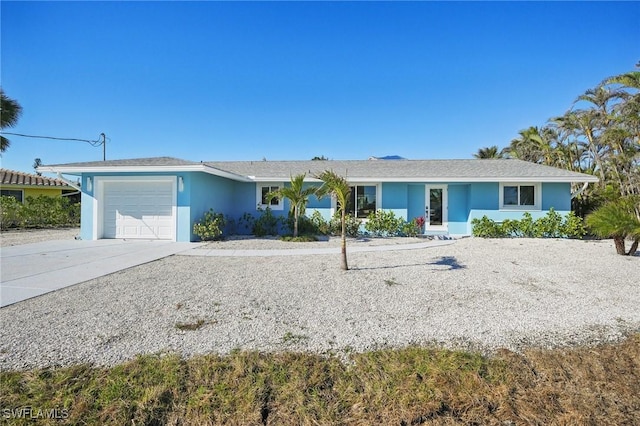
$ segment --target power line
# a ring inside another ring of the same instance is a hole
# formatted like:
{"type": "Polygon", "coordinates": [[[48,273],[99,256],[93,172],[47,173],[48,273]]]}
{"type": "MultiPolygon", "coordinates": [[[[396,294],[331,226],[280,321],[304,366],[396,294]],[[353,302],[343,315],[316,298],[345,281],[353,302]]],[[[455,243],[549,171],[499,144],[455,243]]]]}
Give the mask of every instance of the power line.
{"type": "Polygon", "coordinates": [[[102,132],[97,140],[93,140],[74,138],[68,138],[48,136],[36,135],[32,135],[17,133],[0,131],[0,134],[12,135],[21,137],[34,138],[55,140],[76,141],[89,143],[93,147],[103,146],[103,161],[107,160],[106,159],[106,135],[102,132]]]}

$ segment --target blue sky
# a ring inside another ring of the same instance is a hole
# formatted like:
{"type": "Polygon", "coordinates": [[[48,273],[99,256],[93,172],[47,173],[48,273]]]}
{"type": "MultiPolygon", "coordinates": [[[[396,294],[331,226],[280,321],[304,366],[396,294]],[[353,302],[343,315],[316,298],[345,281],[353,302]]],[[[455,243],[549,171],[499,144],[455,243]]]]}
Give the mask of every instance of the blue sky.
{"type": "MultiPolygon", "coordinates": [[[[544,124],[548,118],[565,113],[575,98],[607,77],[633,70],[640,57],[640,3],[636,2],[451,2],[13,2],[1,1],[1,76],[4,93],[20,102],[24,111],[17,127],[6,131],[60,137],[96,139],[102,131],[108,136],[107,159],[170,156],[193,160],[309,159],[319,154],[334,159],[357,159],[395,154],[410,158],[470,158],[481,146],[506,145],[525,127],[544,124]]],[[[81,142],[66,142],[10,137],[12,144],[2,157],[2,167],[31,172],[34,158],[39,157],[46,164],[102,160],[102,150],[81,142]]]]}

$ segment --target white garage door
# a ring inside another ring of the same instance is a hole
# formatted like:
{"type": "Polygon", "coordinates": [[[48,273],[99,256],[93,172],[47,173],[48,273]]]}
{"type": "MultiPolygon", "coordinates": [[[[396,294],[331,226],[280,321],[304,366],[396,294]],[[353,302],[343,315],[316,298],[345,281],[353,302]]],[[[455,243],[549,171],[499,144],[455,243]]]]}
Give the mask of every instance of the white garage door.
{"type": "Polygon", "coordinates": [[[103,238],[129,238],[152,239],[174,239],[175,232],[175,198],[172,181],[117,181],[117,182],[104,182],[103,238]]]}

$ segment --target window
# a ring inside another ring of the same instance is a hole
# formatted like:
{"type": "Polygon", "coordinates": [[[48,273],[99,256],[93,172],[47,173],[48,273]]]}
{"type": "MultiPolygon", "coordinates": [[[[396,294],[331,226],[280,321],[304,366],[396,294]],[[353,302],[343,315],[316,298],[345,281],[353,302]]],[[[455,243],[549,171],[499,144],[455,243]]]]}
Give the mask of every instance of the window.
{"type": "Polygon", "coordinates": [[[350,199],[348,203],[346,212],[358,218],[366,218],[371,213],[376,211],[377,207],[377,185],[355,185],[351,187],[350,199]]]}
{"type": "Polygon", "coordinates": [[[531,183],[521,184],[516,184],[504,183],[500,185],[500,205],[502,209],[523,209],[540,210],[540,185],[531,183]]]}
{"type": "Polygon", "coordinates": [[[4,189],[0,190],[0,195],[3,196],[9,196],[13,197],[19,202],[23,202],[23,190],[13,190],[4,189]]]}
{"type": "Polygon", "coordinates": [[[274,198],[269,201],[266,196],[271,192],[278,190],[281,186],[277,184],[263,184],[261,185],[257,185],[257,206],[264,209],[264,208],[268,207],[273,210],[283,210],[282,201],[277,198],[274,198]]]}

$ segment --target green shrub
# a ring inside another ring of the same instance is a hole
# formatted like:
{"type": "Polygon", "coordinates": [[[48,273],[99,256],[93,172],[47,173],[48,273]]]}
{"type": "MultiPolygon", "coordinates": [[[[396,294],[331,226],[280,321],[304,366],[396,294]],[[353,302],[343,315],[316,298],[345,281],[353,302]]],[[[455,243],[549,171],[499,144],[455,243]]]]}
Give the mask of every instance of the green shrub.
{"type": "Polygon", "coordinates": [[[212,208],[209,211],[205,213],[202,220],[194,225],[193,229],[193,233],[199,237],[203,241],[214,240],[222,236],[226,222],[223,214],[214,212],[212,208]]]}
{"type": "Polygon", "coordinates": [[[422,225],[419,224],[418,219],[419,218],[415,218],[410,221],[402,221],[401,230],[401,235],[410,237],[414,237],[422,233],[422,225]]]}
{"type": "Polygon", "coordinates": [[[472,221],[472,235],[476,237],[489,238],[499,238],[504,236],[502,231],[501,225],[490,219],[486,215],[479,219],[475,217],[472,221]]]}
{"type": "Polygon", "coordinates": [[[379,209],[368,215],[365,225],[366,230],[376,236],[386,237],[391,236],[396,236],[402,233],[404,223],[405,223],[404,219],[396,217],[393,211],[387,211],[379,209]]]}
{"type": "Polygon", "coordinates": [[[316,209],[309,220],[310,220],[313,226],[316,231],[315,233],[322,235],[327,235],[331,234],[331,227],[330,222],[325,220],[321,213],[316,209]]]}
{"type": "Polygon", "coordinates": [[[566,216],[561,226],[561,233],[568,238],[582,238],[586,233],[586,228],[583,219],[575,214],[572,210],[566,216]]]}
{"type": "MultiPolygon", "coordinates": [[[[345,227],[346,235],[354,238],[360,236],[360,228],[362,221],[356,218],[350,214],[347,214],[345,218],[345,227]]],[[[336,212],[330,221],[330,225],[331,235],[341,235],[341,219],[340,214],[336,212]]]]}
{"type": "Polygon", "coordinates": [[[27,196],[24,204],[19,202],[13,197],[2,196],[0,203],[0,216],[2,221],[0,227],[4,229],[15,227],[37,228],[50,227],[78,226],[80,222],[80,203],[70,203],[69,199],[64,197],[50,197],[41,195],[37,197],[27,196]]]}
{"type": "MultiPolygon", "coordinates": [[[[541,236],[536,231],[534,222],[532,217],[529,212],[525,212],[522,218],[519,222],[519,226],[520,234],[519,236],[530,238],[537,238],[541,236]]],[[[505,235],[508,236],[510,235],[505,235]]]]}
{"type": "MultiPolygon", "coordinates": [[[[314,235],[319,234],[318,228],[314,222],[310,218],[304,215],[298,217],[298,232],[300,236],[304,234],[309,235],[314,235]]],[[[287,229],[289,233],[293,233],[295,220],[294,214],[290,212],[287,217],[284,221],[284,225],[287,229]]]]}
{"type": "Polygon", "coordinates": [[[520,220],[506,219],[501,224],[494,221],[485,216],[479,219],[475,217],[472,221],[472,234],[477,237],[490,238],[516,237],[537,238],[580,238],[585,234],[585,230],[582,219],[573,214],[572,212],[563,217],[552,208],[545,216],[534,221],[530,213],[526,211],[520,220]]]}
{"type": "Polygon", "coordinates": [[[258,237],[263,237],[267,235],[278,235],[278,226],[281,218],[275,216],[272,211],[268,206],[266,209],[259,208],[260,216],[256,219],[254,221],[252,230],[254,235],[258,237]]]}
{"type": "Polygon", "coordinates": [[[2,196],[0,199],[0,225],[2,229],[6,229],[21,226],[22,222],[21,215],[23,204],[18,201],[12,196],[2,196]]]}

